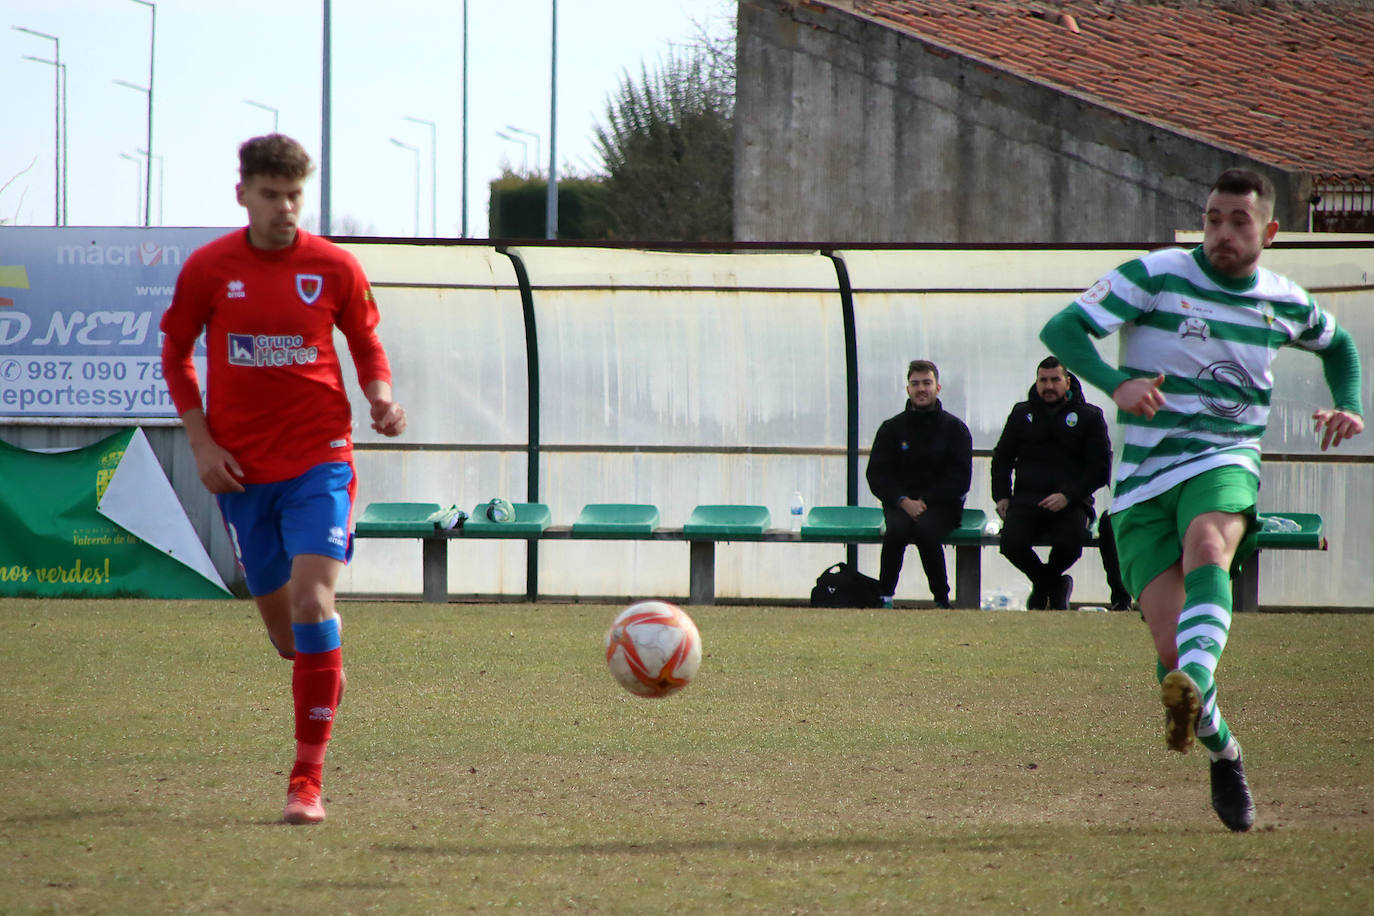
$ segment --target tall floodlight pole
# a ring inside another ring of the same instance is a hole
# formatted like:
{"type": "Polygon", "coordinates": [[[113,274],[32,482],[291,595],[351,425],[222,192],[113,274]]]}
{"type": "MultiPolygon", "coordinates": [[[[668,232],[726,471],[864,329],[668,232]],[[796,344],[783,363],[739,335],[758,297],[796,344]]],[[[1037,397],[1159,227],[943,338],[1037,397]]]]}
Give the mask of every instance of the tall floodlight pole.
{"type": "Polygon", "coordinates": [[[270,112],[273,117],[273,133],[279,133],[279,112],[277,108],[253,100],[245,99],[242,102],[247,105],[252,106],[270,112]]]}
{"type": "Polygon", "coordinates": [[[557,0],[551,0],[551,80],[550,103],[550,152],[546,204],[546,239],[553,239],[557,238],[558,220],[558,197],[556,167],[557,67],[557,0]]]}
{"type": "MultiPolygon", "coordinates": [[[[133,2],[148,7],[151,15],[150,24],[150,37],[149,68],[147,92],[147,133],[146,148],[149,152],[146,165],[146,186],[151,188],[152,171],[153,127],[154,73],[156,22],[156,4],[147,0],[129,0],[133,2]]],[[[150,193],[145,198],[144,226],[150,225],[150,193]]]]}
{"type": "Polygon", "coordinates": [[[389,139],[393,145],[412,151],[414,158],[414,237],[420,237],[419,207],[420,187],[419,175],[420,171],[420,152],[418,147],[404,142],[393,137],[389,139]]]}
{"type": "MultiPolygon", "coordinates": [[[[165,161],[163,156],[159,154],[152,154],[154,158],[158,161],[158,187],[159,191],[158,226],[164,225],[163,211],[164,195],[165,167],[165,161]]],[[[140,148],[137,152],[145,156],[149,155],[148,151],[140,148]]],[[[147,192],[151,195],[151,187],[147,192]]]]}
{"type": "Polygon", "coordinates": [[[437,227],[437,125],[432,121],[407,116],[403,116],[404,120],[429,126],[431,136],[431,237],[438,238],[437,227]]]}
{"type": "Polygon", "coordinates": [[[54,65],[54,226],[65,225],[65,208],[62,203],[65,193],[65,161],[62,154],[64,135],[63,126],[65,107],[65,66],[61,63],[60,50],[60,41],[58,37],[21,26],[13,26],[16,30],[54,42],[54,60],[50,61],[25,55],[24,59],[54,65]]]}
{"type": "Polygon", "coordinates": [[[320,204],[321,234],[328,235],[331,231],[331,41],[331,0],[323,0],[322,49],[321,143],[320,172],[320,204]]]}
{"type": "Polygon", "coordinates": [[[61,129],[62,137],[62,226],[68,225],[68,173],[69,151],[67,114],[68,110],[67,101],[67,73],[65,64],[61,64],[59,68],[62,74],[62,125],[61,129]]]}
{"type": "Polygon", "coordinates": [[[135,218],[132,225],[137,225],[139,211],[143,210],[143,196],[141,183],[143,176],[143,162],[140,158],[124,152],[120,152],[119,156],[135,163],[136,169],[136,203],[135,218]]]}
{"type": "Polygon", "coordinates": [[[464,238],[468,237],[468,5],[467,0],[463,0],[462,57],[462,140],[461,177],[462,186],[461,199],[461,233],[464,238]]]}

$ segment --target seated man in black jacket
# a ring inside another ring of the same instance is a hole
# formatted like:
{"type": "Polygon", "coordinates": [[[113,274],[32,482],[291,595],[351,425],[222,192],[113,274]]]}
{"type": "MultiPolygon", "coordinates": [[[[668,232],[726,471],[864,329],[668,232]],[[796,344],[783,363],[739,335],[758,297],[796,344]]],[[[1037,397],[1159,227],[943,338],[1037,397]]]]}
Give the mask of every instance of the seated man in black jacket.
{"type": "Polygon", "coordinates": [[[1028,609],[1068,609],[1074,580],[1066,572],[1080,557],[1090,521],[1094,518],[1093,493],[1110,482],[1111,446],[1106,422],[1100,409],[1086,402],[1077,381],[1052,355],[1041,362],[1027,400],[1015,405],[994,450],[991,465],[991,492],[999,515],[1003,518],[1000,552],[1032,582],[1028,609]],[[1047,560],[1042,562],[1030,545],[1038,540],[1052,545],[1047,560]]]}
{"type": "Polygon", "coordinates": [[[915,543],[937,608],[950,608],[949,589],[942,540],[962,519],[963,503],[971,484],[972,446],[970,431],[962,421],[943,409],[937,395],[941,389],[938,369],[932,361],[913,360],[907,369],[907,402],[904,412],[883,422],[875,435],[866,474],[870,489],[884,508],[886,529],[881,550],[879,579],[884,602],[889,604],[898,584],[906,544],[915,543]]]}

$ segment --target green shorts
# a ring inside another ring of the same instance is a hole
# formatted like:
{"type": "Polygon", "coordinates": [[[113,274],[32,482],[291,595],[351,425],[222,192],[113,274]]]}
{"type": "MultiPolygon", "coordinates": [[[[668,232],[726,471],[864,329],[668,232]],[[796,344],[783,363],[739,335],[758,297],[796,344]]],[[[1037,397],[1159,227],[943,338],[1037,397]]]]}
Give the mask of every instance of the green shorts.
{"type": "Polygon", "coordinates": [[[1258,479],[1242,467],[1228,466],[1210,470],[1183,482],[1156,497],[1111,515],[1124,583],[1136,599],[1151,581],[1181,559],[1183,537],[1191,521],[1201,514],[1218,511],[1242,514],[1248,519],[1247,531],[1236,550],[1229,573],[1234,578],[1242,564],[1256,551],[1258,530],[1257,511],[1258,479]]]}

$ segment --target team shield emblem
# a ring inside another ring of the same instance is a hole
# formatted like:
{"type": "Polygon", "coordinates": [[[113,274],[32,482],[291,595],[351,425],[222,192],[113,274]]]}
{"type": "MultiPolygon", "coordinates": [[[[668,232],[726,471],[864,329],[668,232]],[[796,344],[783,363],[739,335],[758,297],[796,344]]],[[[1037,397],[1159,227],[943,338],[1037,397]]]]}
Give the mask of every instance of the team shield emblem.
{"type": "Polygon", "coordinates": [[[321,294],[323,286],[323,279],[321,275],[313,274],[296,274],[296,290],[301,300],[308,305],[313,305],[321,294]]]}

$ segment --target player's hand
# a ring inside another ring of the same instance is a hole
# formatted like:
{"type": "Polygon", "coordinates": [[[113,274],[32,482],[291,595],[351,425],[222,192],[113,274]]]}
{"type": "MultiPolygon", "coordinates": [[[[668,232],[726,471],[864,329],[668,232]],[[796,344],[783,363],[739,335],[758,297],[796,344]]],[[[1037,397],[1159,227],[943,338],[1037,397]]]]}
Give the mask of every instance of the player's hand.
{"type": "Polygon", "coordinates": [[[926,511],[927,506],[923,499],[919,499],[904,498],[899,502],[899,506],[913,519],[917,519],[926,511]]]}
{"type": "Polygon", "coordinates": [[[1129,413],[1149,419],[1165,406],[1165,400],[1159,389],[1164,381],[1164,375],[1160,374],[1153,378],[1137,378],[1121,383],[1112,394],[1113,400],[1119,408],[1129,413]]]}
{"type": "Polygon", "coordinates": [[[1039,507],[1053,512],[1058,512],[1065,508],[1068,504],[1068,498],[1062,493],[1055,492],[1038,502],[1039,507]]]}
{"type": "Polygon", "coordinates": [[[397,436],[405,430],[407,423],[406,413],[403,407],[387,399],[378,399],[371,402],[371,410],[372,428],[380,434],[390,437],[397,436]]]}
{"type": "Polygon", "coordinates": [[[1338,445],[1343,441],[1361,433],[1364,428],[1363,420],[1359,415],[1348,411],[1333,409],[1318,409],[1313,413],[1314,429],[1321,440],[1320,446],[1323,451],[1338,445]]]}
{"type": "Polygon", "coordinates": [[[199,478],[210,493],[215,494],[242,493],[245,488],[241,482],[244,472],[231,453],[210,439],[197,447],[193,447],[199,478]]]}
{"type": "Polygon", "coordinates": [[[1000,518],[1005,519],[1006,517],[1009,506],[1009,499],[1007,498],[996,500],[995,505],[995,511],[1000,518]]]}

